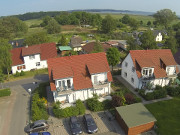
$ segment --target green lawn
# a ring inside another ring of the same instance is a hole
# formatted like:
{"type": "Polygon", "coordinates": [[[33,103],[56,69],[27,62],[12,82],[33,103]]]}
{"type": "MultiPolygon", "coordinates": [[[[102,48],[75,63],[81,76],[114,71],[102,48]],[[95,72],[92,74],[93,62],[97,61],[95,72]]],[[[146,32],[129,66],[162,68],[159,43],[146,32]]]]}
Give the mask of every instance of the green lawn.
{"type": "MultiPolygon", "coordinates": [[[[9,80],[10,81],[14,81],[23,79],[31,77],[42,74],[48,74],[48,69],[47,68],[45,69],[41,69],[32,71],[28,71],[24,73],[26,74],[22,76],[15,77],[15,75],[10,75],[9,80]]],[[[7,78],[7,75],[4,77],[7,78]]]]}
{"type": "Polygon", "coordinates": [[[150,112],[154,115],[157,120],[157,122],[158,130],[157,130],[160,134],[161,135],[180,135],[180,96],[178,97],[172,99],[172,100],[157,102],[158,103],[149,104],[145,105],[150,112]]]}

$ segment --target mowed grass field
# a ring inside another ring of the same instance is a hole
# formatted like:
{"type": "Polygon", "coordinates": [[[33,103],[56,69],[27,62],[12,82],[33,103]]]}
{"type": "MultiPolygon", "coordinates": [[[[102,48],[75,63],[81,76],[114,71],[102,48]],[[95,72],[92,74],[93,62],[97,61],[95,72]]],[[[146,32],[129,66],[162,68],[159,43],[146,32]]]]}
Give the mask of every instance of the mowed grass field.
{"type": "Polygon", "coordinates": [[[158,131],[160,134],[161,135],[180,135],[180,96],[167,101],[163,101],[151,104],[149,104],[145,105],[148,110],[154,115],[157,120],[158,131]]]}

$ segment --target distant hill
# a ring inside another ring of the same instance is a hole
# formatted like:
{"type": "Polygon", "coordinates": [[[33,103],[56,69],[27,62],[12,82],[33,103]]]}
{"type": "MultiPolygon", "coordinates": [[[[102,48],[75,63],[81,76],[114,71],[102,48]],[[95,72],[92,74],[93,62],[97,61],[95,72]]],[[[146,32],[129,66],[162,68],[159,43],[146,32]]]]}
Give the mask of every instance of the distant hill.
{"type": "Polygon", "coordinates": [[[88,9],[80,10],[82,9],[78,10],[71,10],[68,12],[81,11],[90,12],[105,13],[114,13],[119,14],[119,13],[123,14],[127,14],[140,15],[145,15],[146,16],[155,14],[153,13],[155,12],[151,12],[139,11],[135,11],[125,10],[121,10],[107,9],[88,9]]]}
{"type": "Polygon", "coordinates": [[[81,11],[93,13],[105,13],[120,14],[126,14],[141,15],[147,16],[155,14],[152,12],[136,11],[125,10],[121,10],[105,9],[82,9],[84,10],[78,9],[80,10],[76,10],[60,11],[52,11],[42,12],[44,11],[38,12],[29,12],[24,14],[14,15],[12,16],[19,18],[19,19],[24,21],[27,20],[34,19],[38,19],[46,16],[50,16],[53,17],[62,13],[63,12],[72,12],[81,11]]]}

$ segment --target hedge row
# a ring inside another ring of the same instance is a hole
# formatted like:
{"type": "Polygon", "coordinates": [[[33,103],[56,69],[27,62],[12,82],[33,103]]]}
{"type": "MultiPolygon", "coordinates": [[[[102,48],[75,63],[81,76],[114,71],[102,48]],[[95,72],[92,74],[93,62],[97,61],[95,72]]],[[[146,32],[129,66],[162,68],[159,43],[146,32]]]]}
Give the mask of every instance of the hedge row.
{"type": "Polygon", "coordinates": [[[34,121],[43,119],[47,120],[49,116],[47,110],[47,103],[46,96],[47,98],[46,93],[46,86],[50,85],[49,84],[48,82],[46,83],[41,83],[33,92],[32,103],[31,107],[32,119],[34,121]]]}
{"type": "Polygon", "coordinates": [[[0,97],[9,96],[10,96],[11,92],[9,88],[5,88],[7,89],[1,89],[0,92],[0,97]]]}
{"type": "Polygon", "coordinates": [[[82,101],[81,100],[77,100],[76,102],[76,106],[73,106],[65,108],[64,109],[60,108],[60,102],[58,102],[54,103],[53,108],[53,114],[54,112],[55,117],[59,118],[66,117],[64,118],[74,116],[81,115],[85,114],[85,111],[86,109],[82,101]]]}
{"type": "Polygon", "coordinates": [[[145,90],[139,90],[139,94],[145,99],[148,100],[152,100],[156,99],[165,98],[167,94],[167,92],[165,88],[166,87],[156,86],[155,90],[152,92],[146,93],[145,95],[145,90]]]}

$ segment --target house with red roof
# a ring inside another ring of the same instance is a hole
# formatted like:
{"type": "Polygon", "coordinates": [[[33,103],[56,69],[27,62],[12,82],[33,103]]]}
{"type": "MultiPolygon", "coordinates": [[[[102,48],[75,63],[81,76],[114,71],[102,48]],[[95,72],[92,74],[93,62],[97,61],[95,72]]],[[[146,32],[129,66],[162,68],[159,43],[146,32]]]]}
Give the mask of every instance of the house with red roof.
{"type": "Polygon", "coordinates": [[[45,43],[43,44],[35,45],[31,46],[27,46],[18,48],[15,48],[11,50],[12,65],[11,70],[12,68],[12,73],[15,74],[17,72],[25,71],[29,71],[33,69],[36,69],[47,68],[47,59],[52,58],[58,57],[57,56],[56,44],[54,43],[45,43]]]}
{"type": "Polygon", "coordinates": [[[150,83],[154,87],[157,85],[164,86],[169,84],[170,82],[170,80],[174,80],[176,78],[179,71],[178,72],[177,64],[174,59],[174,58],[170,49],[159,49],[155,50],[131,50],[122,63],[122,69],[121,76],[130,84],[135,88],[140,88],[138,89],[146,88],[147,84],[150,83]]]}
{"type": "Polygon", "coordinates": [[[48,69],[50,82],[50,86],[52,93],[53,91],[54,102],[59,101],[63,103],[73,103],[77,100],[79,99],[83,101],[89,98],[93,97],[93,94],[97,94],[98,96],[102,96],[109,95],[111,91],[110,90],[111,83],[112,81],[112,77],[105,53],[94,53],[92,54],[87,54],[68,56],[64,57],[54,58],[48,59],[48,69]]]}

